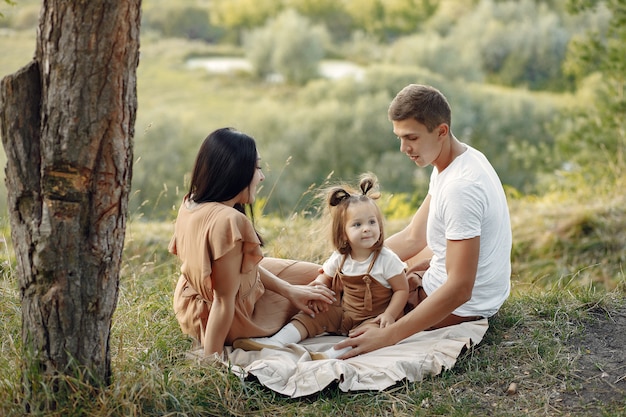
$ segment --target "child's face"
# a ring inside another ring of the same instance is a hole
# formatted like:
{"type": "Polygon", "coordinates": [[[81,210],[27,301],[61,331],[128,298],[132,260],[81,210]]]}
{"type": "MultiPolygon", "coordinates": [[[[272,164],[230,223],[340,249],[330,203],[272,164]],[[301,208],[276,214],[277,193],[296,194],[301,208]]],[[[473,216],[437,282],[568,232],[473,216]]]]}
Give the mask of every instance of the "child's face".
{"type": "Polygon", "coordinates": [[[373,204],[369,202],[359,202],[350,204],[346,212],[346,219],[345,232],[352,250],[357,250],[370,249],[378,240],[380,236],[380,226],[376,214],[376,210],[373,204]]]}

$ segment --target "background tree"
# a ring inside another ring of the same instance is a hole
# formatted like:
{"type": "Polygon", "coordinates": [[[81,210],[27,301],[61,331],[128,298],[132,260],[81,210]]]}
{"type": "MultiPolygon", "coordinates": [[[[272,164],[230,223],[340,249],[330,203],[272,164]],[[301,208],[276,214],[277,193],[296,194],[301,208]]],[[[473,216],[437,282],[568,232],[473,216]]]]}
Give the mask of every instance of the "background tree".
{"type": "Polygon", "coordinates": [[[335,0],[286,0],[286,4],[295,10],[301,15],[306,17],[316,24],[322,24],[326,27],[334,42],[342,42],[348,40],[350,37],[353,23],[342,2],[335,0]]]}
{"type": "Polygon", "coordinates": [[[210,23],[210,13],[207,7],[177,3],[168,3],[161,5],[153,5],[150,7],[143,6],[142,11],[142,30],[153,30],[165,37],[177,37],[191,39],[199,39],[208,42],[212,42],[219,41],[224,35],[224,29],[216,27],[210,23]]]}
{"type": "Polygon", "coordinates": [[[417,30],[422,23],[436,11],[437,7],[437,2],[426,0],[343,0],[344,6],[348,14],[352,17],[355,27],[365,30],[368,33],[377,35],[382,39],[393,39],[399,35],[411,33],[417,30]]]}
{"type": "Polygon", "coordinates": [[[108,384],[111,375],[109,345],[111,320],[117,301],[120,265],[125,232],[132,163],[132,143],[136,110],[136,70],[139,54],[140,0],[126,0],[117,2],[44,0],[40,16],[37,44],[33,61],[17,72],[4,78],[0,88],[0,130],[7,157],[6,179],[12,239],[17,259],[17,271],[22,299],[22,334],[25,359],[22,375],[27,412],[41,406],[51,392],[60,400],[72,389],[59,376],[72,376],[93,384],[108,384]]]}
{"type": "Polygon", "coordinates": [[[274,19],[269,20],[266,26],[252,31],[245,36],[246,54],[258,76],[266,76],[272,73],[281,75],[285,81],[297,84],[302,84],[319,75],[319,64],[325,53],[324,45],[328,39],[328,35],[324,26],[319,25],[313,26],[307,18],[300,15],[292,9],[287,9],[274,19]]]}

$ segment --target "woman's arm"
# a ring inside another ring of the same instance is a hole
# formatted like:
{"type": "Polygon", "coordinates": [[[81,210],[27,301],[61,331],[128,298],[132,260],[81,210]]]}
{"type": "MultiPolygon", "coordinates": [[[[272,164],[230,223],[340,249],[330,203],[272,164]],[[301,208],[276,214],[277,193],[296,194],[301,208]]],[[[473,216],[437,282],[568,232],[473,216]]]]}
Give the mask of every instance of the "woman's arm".
{"type": "MultiPolygon", "coordinates": [[[[212,263],[212,284],[214,297],[206,328],[204,341],[203,342],[205,355],[209,355],[215,353],[222,353],[227,335],[231,328],[235,311],[235,301],[241,282],[246,276],[240,272],[243,256],[242,247],[244,243],[238,244],[240,245],[212,263]]],[[[254,268],[248,274],[256,274],[256,269],[254,268]]]]}
{"type": "Polygon", "coordinates": [[[318,301],[331,304],[335,301],[334,292],[324,285],[292,285],[285,281],[279,278],[263,267],[259,266],[261,280],[266,288],[279,294],[290,300],[297,308],[310,315],[316,314],[312,309],[312,305],[308,302],[318,301]]]}

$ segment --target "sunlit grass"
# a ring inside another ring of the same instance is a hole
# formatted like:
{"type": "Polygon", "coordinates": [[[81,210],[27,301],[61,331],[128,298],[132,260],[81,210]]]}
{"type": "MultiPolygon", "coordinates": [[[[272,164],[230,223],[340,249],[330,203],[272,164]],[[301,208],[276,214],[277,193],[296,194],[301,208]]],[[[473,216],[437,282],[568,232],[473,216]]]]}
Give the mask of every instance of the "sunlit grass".
{"type": "Polygon", "coordinates": [[[513,279],[523,288],[533,283],[542,288],[554,286],[568,287],[572,286],[598,286],[605,289],[613,289],[624,280],[624,271],[626,264],[626,195],[622,191],[626,182],[622,175],[610,175],[603,181],[599,181],[591,185],[586,183],[583,176],[574,180],[570,178],[562,187],[554,186],[554,190],[537,197],[529,196],[511,200],[513,239],[513,279]]]}
{"type": "MultiPolygon", "coordinates": [[[[139,220],[128,223],[118,302],[111,332],[112,384],[98,391],[74,377],[60,376],[74,392],[55,409],[43,409],[38,415],[55,416],[82,415],[105,416],[176,415],[195,416],[218,415],[248,416],[257,415],[293,416],[382,415],[480,415],[539,416],[557,414],[558,404],[550,397],[574,388],[578,382],[570,377],[577,352],[568,343],[583,332],[583,324],[593,312],[624,308],[625,281],[619,262],[625,250],[623,198],[608,189],[582,201],[578,195],[559,194],[513,199],[511,207],[516,248],[513,255],[515,292],[493,319],[482,343],[462,355],[453,369],[416,383],[401,382],[383,392],[342,393],[335,384],[310,397],[292,400],[268,390],[253,380],[242,380],[224,368],[218,368],[186,358],[192,343],[180,331],[172,310],[172,295],[179,265],[167,248],[173,229],[173,221],[153,223],[139,220]],[[520,395],[507,396],[505,392],[510,383],[518,384],[520,395]],[[585,234],[602,243],[602,250],[584,240],[585,234]],[[597,266],[597,258],[603,253],[610,261],[597,266]]],[[[0,357],[0,415],[15,416],[23,415],[21,373],[22,365],[20,297],[6,218],[2,226],[2,279],[0,283],[0,302],[2,339],[0,357]]],[[[320,261],[329,254],[323,219],[295,213],[287,219],[259,215],[257,225],[267,240],[266,255],[320,261]]],[[[624,413],[623,404],[605,404],[607,415],[624,413]]],[[[391,221],[389,233],[399,230],[409,219],[391,221]]]]}

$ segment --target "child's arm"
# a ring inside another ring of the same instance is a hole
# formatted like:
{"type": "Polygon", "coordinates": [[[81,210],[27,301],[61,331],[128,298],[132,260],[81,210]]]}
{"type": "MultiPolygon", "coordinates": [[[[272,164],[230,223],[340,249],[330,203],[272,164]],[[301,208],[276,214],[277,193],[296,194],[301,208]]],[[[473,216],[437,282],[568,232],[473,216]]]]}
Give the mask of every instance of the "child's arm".
{"type": "Polygon", "coordinates": [[[385,311],[377,317],[376,322],[379,322],[381,328],[393,324],[403,311],[408,299],[409,287],[405,272],[404,271],[399,274],[387,280],[393,290],[393,294],[389,303],[385,311]]]}
{"type": "Polygon", "coordinates": [[[309,283],[309,285],[313,286],[318,285],[322,285],[327,287],[330,288],[332,281],[332,277],[326,274],[320,269],[320,274],[314,280],[309,283]]]}

